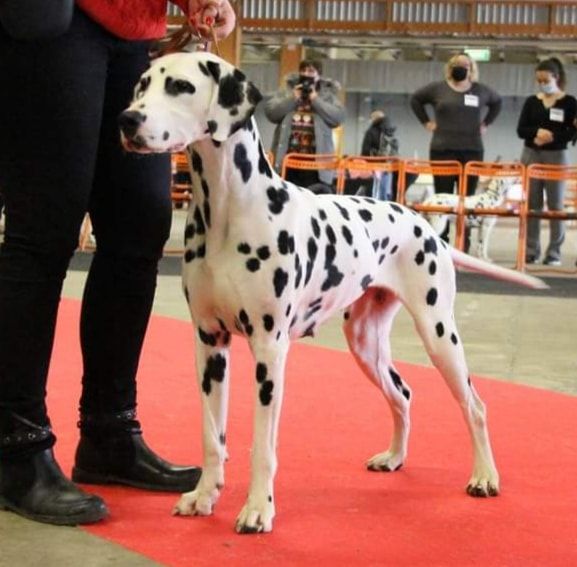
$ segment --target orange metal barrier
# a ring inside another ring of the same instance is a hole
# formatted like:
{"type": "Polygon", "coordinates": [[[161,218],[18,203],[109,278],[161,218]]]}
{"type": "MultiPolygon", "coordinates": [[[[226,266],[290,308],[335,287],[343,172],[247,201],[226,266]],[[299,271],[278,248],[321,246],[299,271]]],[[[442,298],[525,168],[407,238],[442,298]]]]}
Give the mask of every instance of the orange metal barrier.
{"type": "Polygon", "coordinates": [[[287,169],[318,170],[334,170],[338,172],[340,166],[341,158],[335,154],[309,154],[287,153],[283,159],[281,171],[281,177],[286,180],[287,169]]]}
{"type": "Polygon", "coordinates": [[[398,157],[352,155],[342,159],[338,171],[336,190],[338,194],[343,194],[347,172],[354,172],[360,174],[360,176],[366,175],[368,177],[377,172],[381,172],[392,173],[401,171],[401,161],[398,157]]]}
{"type": "Polygon", "coordinates": [[[492,208],[466,208],[465,201],[468,177],[473,176],[495,178],[519,178],[525,188],[525,167],[519,162],[486,162],[472,161],[465,164],[463,182],[460,187],[460,197],[457,214],[462,223],[457,223],[456,246],[461,251],[464,247],[466,216],[472,214],[479,216],[518,217],[519,221],[518,246],[516,260],[516,267],[520,270],[524,262],[526,245],[527,217],[523,212],[526,201],[526,191],[523,190],[520,206],[516,209],[506,205],[492,208]]]}
{"type": "Polygon", "coordinates": [[[183,152],[172,154],[171,158],[172,162],[172,172],[171,195],[173,205],[177,208],[182,208],[184,204],[190,202],[192,191],[191,181],[182,182],[178,177],[185,177],[188,181],[190,174],[190,169],[187,154],[183,152]]]}
{"type": "Polygon", "coordinates": [[[417,204],[408,204],[415,210],[419,212],[430,213],[445,213],[457,215],[457,234],[464,229],[464,219],[463,215],[458,215],[458,211],[462,204],[463,167],[459,162],[450,160],[445,161],[435,160],[417,160],[412,159],[406,160],[402,163],[401,172],[399,176],[399,181],[397,201],[402,204],[406,204],[406,173],[419,174],[429,174],[435,176],[453,176],[457,177],[457,181],[459,200],[457,207],[443,206],[432,206],[417,204]]]}
{"type": "MultiPolygon", "coordinates": [[[[577,180],[577,166],[564,165],[532,164],[526,167],[525,184],[525,196],[523,209],[523,213],[528,218],[537,218],[563,220],[573,220],[577,219],[577,211],[568,207],[561,211],[543,210],[544,211],[530,210],[528,199],[530,185],[532,180],[544,180],[567,181],[575,183],[577,180]]],[[[542,270],[567,273],[567,270],[553,269],[549,267],[542,270]]],[[[518,267],[519,270],[525,270],[525,255],[523,255],[522,262],[518,267]]],[[[570,270],[569,273],[574,273],[576,270],[570,270]]]]}

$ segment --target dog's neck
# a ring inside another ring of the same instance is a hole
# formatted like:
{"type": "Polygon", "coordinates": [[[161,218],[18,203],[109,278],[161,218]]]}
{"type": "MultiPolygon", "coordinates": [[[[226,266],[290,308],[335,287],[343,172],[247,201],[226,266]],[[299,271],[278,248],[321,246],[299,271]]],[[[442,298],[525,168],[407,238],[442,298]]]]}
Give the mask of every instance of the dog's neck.
{"type": "MultiPolygon", "coordinates": [[[[254,191],[266,191],[267,187],[252,181],[266,168],[270,178],[270,184],[279,185],[278,176],[266,161],[256,124],[253,119],[250,124],[238,130],[222,143],[216,142],[209,138],[194,143],[188,148],[192,169],[192,212],[197,218],[201,215],[206,229],[206,255],[218,252],[226,239],[232,221],[239,218],[239,210],[255,212],[253,207],[255,196],[254,191]]],[[[259,222],[258,218],[251,217],[252,222],[259,222]]],[[[266,215],[266,206],[261,213],[266,215]]]]}

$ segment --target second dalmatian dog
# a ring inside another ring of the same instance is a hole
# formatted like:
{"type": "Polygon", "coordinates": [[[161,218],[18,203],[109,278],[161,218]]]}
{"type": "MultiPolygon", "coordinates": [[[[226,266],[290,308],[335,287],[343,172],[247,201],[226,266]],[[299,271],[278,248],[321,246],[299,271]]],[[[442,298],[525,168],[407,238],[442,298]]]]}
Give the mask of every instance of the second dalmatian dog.
{"type": "Polygon", "coordinates": [[[235,529],[241,533],[270,532],[275,514],[274,479],[277,466],[276,446],[285,376],[285,364],[291,340],[312,335],[323,321],[344,310],[344,330],[352,353],[362,370],[389,401],[395,427],[390,445],[367,461],[370,470],[395,471],[405,462],[410,423],[411,390],[395,368],[388,338],[395,314],[403,304],[411,314],[431,360],[443,376],[464,415],[472,442],[474,465],[466,490],[472,496],[497,496],[499,480],[488,435],[485,408],[470,379],[453,313],[455,290],[454,263],[491,276],[534,287],[542,287],[540,280],[483,262],[445,246],[423,218],[398,204],[363,198],[315,194],[282,180],[270,167],[251,114],[262,96],[241,71],[208,52],[171,54],[155,61],[137,85],[133,102],[120,118],[123,142],[128,151],[167,152],[189,149],[193,173],[193,198],[186,227],[183,284],[196,332],[196,363],[203,410],[203,472],[196,490],[182,495],[173,513],[183,515],[211,515],[224,485],[231,334],[241,335],[248,341],[255,361],[254,380],[255,415],[252,454],[252,475],[247,500],[238,517],[235,529]]]}

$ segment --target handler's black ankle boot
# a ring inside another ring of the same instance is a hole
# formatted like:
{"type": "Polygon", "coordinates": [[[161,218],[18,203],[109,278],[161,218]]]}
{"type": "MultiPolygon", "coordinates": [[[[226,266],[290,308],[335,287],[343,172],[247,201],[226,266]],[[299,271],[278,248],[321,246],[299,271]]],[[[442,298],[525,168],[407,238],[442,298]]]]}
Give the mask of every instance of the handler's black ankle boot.
{"type": "Polygon", "coordinates": [[[98,416],[94,415],[83,416],[79,423],[81,434],[72,475],[73,481],[90,484],[120,484],[154,491],[183,492],[194,490],[202,473],[199,467],[176,466],[158,457],[147,445],[142,437],[142,432],[134,411],[126,411],[115,415],[98,416]]]}
{"type": "Polygon", "coordinates": [[[102,499],[97,496],[87,494],[65,477],[54,457],[52,448],[45,446],[51,434],[48,427],[25,433],[19,432],[4,436],[0,441],[0,509],[9,510],[24,517],[35,521],[59,525],[73,525],[93,523],[104,519],[109,513],[102,499]],[[37,436],[44,436],[35,444],[37,436]],[[22,450],[18,453],[18,445],[22,445],[22,450]]]}

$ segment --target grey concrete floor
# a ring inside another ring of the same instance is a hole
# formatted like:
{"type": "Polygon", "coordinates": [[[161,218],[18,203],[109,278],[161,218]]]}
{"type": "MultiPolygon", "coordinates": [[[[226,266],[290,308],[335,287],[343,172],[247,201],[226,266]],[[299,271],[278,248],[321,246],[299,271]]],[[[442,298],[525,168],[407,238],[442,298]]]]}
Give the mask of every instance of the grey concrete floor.
{"type": "MultiPolygon", "coordinates": [[[[456,317],[472,374],[549,389],[577,396],[577,358],[574,345],[577,334],[577,295],[569,285],[569,291],[562,294],[547,293],[527,294],[521,288],[508,294],[473,291],[459,294],[456,303],[456,317]]],[[[54,527],[30,522],[9,513],[0,512],[0,567],[74,567],[78,565],[85,567],[115,566],[146,567],[157,564],[145,558],[85,533],[81,529],[54,527]]],[[[406,312],[400,311],[393,330],[392,345],[395,359],[418,364],[430,365],[421,343],[406,312]]],[[[186,320],[190,318],[182,295],[179,275],[160,275],[154,313],[186,320]]],[[[516,231],[512,225],[497,225],[491,242],[491,254],[497,263],[512,266],[515,253],[516,231]]],[[[340,326],[340,317],[326,323],[316,338],[306,342],[336,349],[346,349],[340,326]]],[[[563,270],[573,271],[577,250],[577,228],[570,227],[565,245],[563,270]]],[[[64,290],[64,297],[79,298],[86,275],[84,271],[69,271],[64,290]]],[[[174,250],[181,246],[185,212],[176,210],[169,249],[174,250]]],[[[544,274],[568,278],[575,274],[544,274]]],[[[545,227],[542,235],[548,235],[545,227]]]]}

